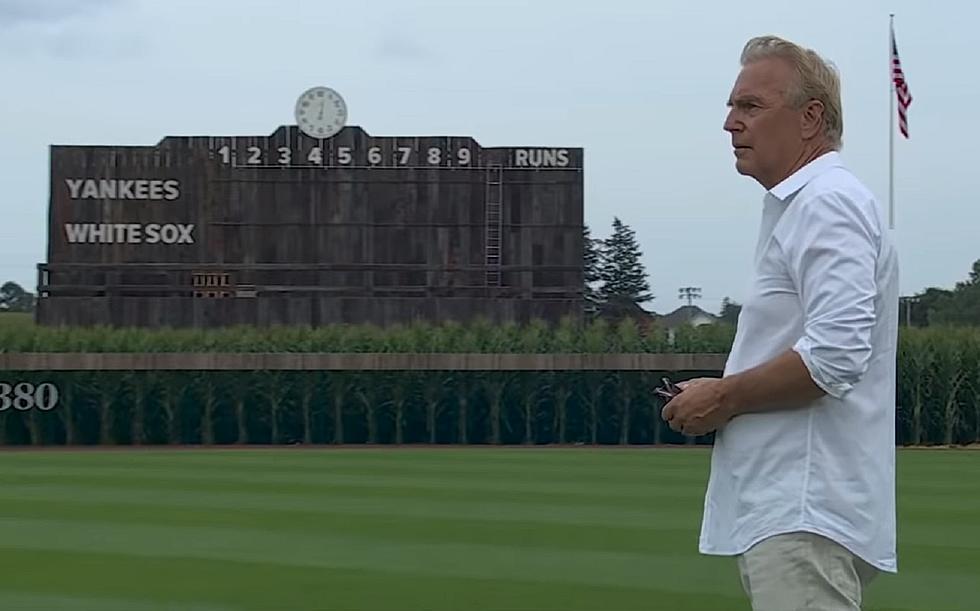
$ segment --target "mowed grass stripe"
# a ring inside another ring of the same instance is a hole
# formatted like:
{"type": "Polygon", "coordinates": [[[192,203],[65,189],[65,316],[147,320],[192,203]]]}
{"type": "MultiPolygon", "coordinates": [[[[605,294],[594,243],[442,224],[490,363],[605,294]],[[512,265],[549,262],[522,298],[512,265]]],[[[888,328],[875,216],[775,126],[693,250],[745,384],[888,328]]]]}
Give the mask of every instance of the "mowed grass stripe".
{"type": "Polygon", "coordinates": [[[216,450],[211,453],[194,450],[161,451],[142,450],[130,452],[92,450],[75,454],[24,452],[0,453],[0,464],[7,471],[36,468],[131,468],[149,471],[158,468],[166,470],[225,472],[261,474],[269,473],[314,474],[329,473],[354,476],[405,475],[468,479],[473,478],[511,480],[532,477],[537,480],[557,483],[587,481],[618,482],[634,486],[639,482],[666,479],[702,479],[708,467],[708,455],[704,450],[664,451],[664,458],[649,450],[613,450],[608,455],[598,450],[539,449],[500,449],[501,457],[491,450],[382,450],[378,451],[330,449],[320,451],[242,450],[216,450]],[[394,452],[399,460],[391,459],[394,452]]]}
{"type": "Polygon", "coordinates": [[[568,525],[542,521],[489,521],[462,517],[438,518],[397,515],[378,516],[353,514],[339,515],[320,512],[235,510],[218,511],[195,507],[162,507],[154,505],[128,505],[124,509],[117,504],[68,502],[5,501],[0,507],[0,519],[7,518],[104,523],[107,515],[112,515],[114,524],[232,528],[255,529],[305,535],[334,534],[374,540],[425,543],[460,543],[590,551],[625,551],[646,554],[658,549],[671,548],[682,554],[694,555],[695,548],[691,535],[692,524],[670,528],[652,520],[646,529],[616,525],[594,525],[569,531],[568,525]]]}
{"type": "MultiPolygon", "coordinates": [[[[0,584],[5,578],[23,588],[67,593],[62,600],[73,594],[98,597],[109,595],[139,601],[145,607],[132,607],[133,611],[164,609],[239,611],[328,610],[361,611],[397,610],[402,611],[607,611],[647,611],[651,609],[739,609],[745,607],[734,590],[728,595],[669,589],[616,587],[569,583],[558,588],[535,580],[532,574],[516,581],[485,576],[470,578],[420,575],[369,569],[328,569],[189,558],[151,558],[120,554],[90,553],[59,553],[32,551],[14,553],[14,568],[5,576],[0,574],[0,584]],[[49,575],[24,569],[29,566],[47,566],[58,569],[49,575]]],[[[66,608],[70,611],[95,608],[81,606],[66,608]]],[[[115,607],[108,607],[103,611],[115,611],[115,607]]]]}
{"type": "Polygon", "coordinates": [[[546,498],[570,502],[599,498],[619,503],[636,503],[644,505],[651,499],[664,493],[685,495],[702,493],[705,485],[703,474],[682,480],[654,478],[649,485],[637,486],[636,482],[612,482],[598,478],[561,482],[525,475],[521,478],[478,477],[449,475],[442,477],[409,473],[393,474],[389,473],[349,474],[325,470],[320,473],[215,471],[211,470],[116,467],[87,468],[74,466],[34,466],[0,471],[0,485],[71,482],[81,479],[102,485],[115,483],[128,486],[150,485],[184,489],[206,488],[227,490],[248,489],[260,486],[282,491],[305,491],[369,489],[440,495],[445,494],[451,498],[467,497],[473,494],[491,494],[500,499],[546,498]]]}
{"type": "MultiPolygon", "coordinates": [[[[56,594],[15,591],[0,592],[0,609],[24,611],[234,611],[240,607],[224,605],[203,605],[192,601],[178,606],[170,602],[157,602],[128,598],[111,598],[91,596],[82,596],[77,593],[56,594]]],[[[49,588],[53,585],[49,580],[46,584],[49,588]]]]}
{"type": "Polygon", "coordinates": [[[686,503],[667,502],[644,509],[620,508],[614,505],[525,502],[502,502],[493,497],[487,498],[472,496],[466,500],[450,500],[426,498],[397,498],[373,491],[360,496],[336,495],[287,494],[264,490],[215,492],[203,489],[189,490],[146,488],[131,489],[75,483],[71,485],[32,485],[0,487],[0,506],[7,500],[31,501],[56,503],[63,499],[104,502],[124,507],[135,504],[147,504],[165,507],[200,507],[230,511],[245,509],[265,511],[294,510],[343,515],[408,516],[451,519],[462,516],[492,521],[523,521],[552,522],[571,526],[618,525],[644,529],[652,524],[690,526],[700,519],[698,506],[693,501],[686,503]]]}
{"type": "Polygon", "coordinates": [[[717,583],[705,583],[697,567],[706,567],[704,560],[693,553],[668,556],[663,554],[531,548],[520,546],[435,542],[415,543],[372,540],[361,537],[319,533],[293,533],[255,529],[215,527],[172,527],[148,525],[2,518],[0,522],[0,547],[10,550],[20,550],[109,553],[158,558],[195,558],[219,561],[250,562],[285,566],[374,570],[435,576],[478,578],[490,575],[496,579],[515,580],[527,579],[558,584],[570,583],[639,588],[647,587],[718,593],[729,590],[717,583]],[[659,577],[651,581],[651,572],[659,577]]]}

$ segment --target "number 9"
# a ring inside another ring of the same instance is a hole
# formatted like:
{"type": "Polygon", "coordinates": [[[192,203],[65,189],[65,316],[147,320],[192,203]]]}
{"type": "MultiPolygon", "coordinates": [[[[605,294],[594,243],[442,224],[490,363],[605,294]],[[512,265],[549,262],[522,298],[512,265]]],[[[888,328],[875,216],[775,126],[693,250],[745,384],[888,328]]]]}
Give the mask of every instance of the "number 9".
{"type": "Polygon", "coordinates": [[[470,164],[471,160],[471,151],[467,148],[462,148],[464,149],[459,149],[457,154],[459,163],[461,165],[466,165],[470,164]]]}

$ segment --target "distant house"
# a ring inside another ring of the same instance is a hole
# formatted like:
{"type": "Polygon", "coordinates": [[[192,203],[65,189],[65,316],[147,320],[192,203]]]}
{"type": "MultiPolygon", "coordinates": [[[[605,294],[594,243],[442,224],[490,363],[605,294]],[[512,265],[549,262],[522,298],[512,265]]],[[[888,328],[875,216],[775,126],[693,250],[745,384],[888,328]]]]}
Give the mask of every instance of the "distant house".
{"type": "Polygon", "coordinates": [[[658,317],[658,321],[664,328],[671,329],[675,329],[683,325],[698,326],[717,323],[720,318],[694,305],[687,305],[678,308],[672,312],[658,317]]]}
{"type": "Polygon", "coordinates": [[[598,304],[596,314],[598,317],[602,318],[611,323],[615,324],[627,318],[633,319],[639,329],[644,333],[648,332],[655,321],[656,315],[644,309],[632,300],[624,299],[619,300],[612,300],[598,304]]]}
{"type": "Polygon", "coordinates": [[[678,308],[669,314],[657,316],[656,321],[658,325],[665,329],[667,333],[668,341],[673,342],[675,335],[677,329],[683,326],[692,326],[696,327],[716,323],[720,321],[719,317],[706,311],[695,305],[687,305],[678,308]]]}
{"type": "Polygon", "coordinates": [[[714,324],[720,321],[719,317],[693,305],[680,307],[668,314],[662,315],[644,309],[638,304],[629,300],[617,300],[598,304],[596,315],[614,324],[626,318],[634,319],[641,332],[645,333],[654,328],[667,333],[668,340],[672,342],[677,328],[687,325],[696,327],[708,324],[714,324]]]}

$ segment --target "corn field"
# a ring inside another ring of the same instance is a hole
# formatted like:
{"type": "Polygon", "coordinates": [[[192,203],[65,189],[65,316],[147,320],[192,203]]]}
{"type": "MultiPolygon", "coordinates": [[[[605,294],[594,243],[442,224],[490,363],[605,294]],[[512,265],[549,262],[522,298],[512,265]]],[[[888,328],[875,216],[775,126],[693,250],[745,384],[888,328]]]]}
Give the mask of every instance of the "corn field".
{"type": "MultiPolygon", "coordinates": [[[[54,385],[59,394],[56,409],[0,410],[0,444],[122,444],[682,444],[711,443],[712,437],[684,438],[663,425],[659,417],[662,402],[650,391],[668,374],[678,379],[720,373],[716,371],[547,371],[102,371],[28,372],[0,371],[0,384],[54,385]]],[[[657,329],[645,334],[630,321],[614,325],[599,322],[581,327],[567,321],[557,326],[425,325],[384,330],[367,327],[195,330],[50,329],[0,323],[0,352],[311,352],[724,353],[730,348],[734,329],[723,324],[683,330],[671,342],[657,329]]],[[[980,328],[904,329],[900,332],[897,393],[897,444],[912,445],[980,443],[980,328]]]]}
{"type": "Polygon", "coordinates": [[[136,329],[37,327],[20,315],[0,315],[0,352],[305,352],[496,353],[504,352],[543,353],[728,352],[735,330],[729,325],[680,328],[671,342],[666,331],[655,329],[644,333],[631,318],[615,324],[600,320],[584,326],[567,319],[552,327],[538,320],[525,326],[514,324],[495,325],[483,320],[464,326],[458,324],[394,326],[384,329],[367,325],[338,325],[313,328],[299,327],[233,327],[218,329],[136,329]]]}

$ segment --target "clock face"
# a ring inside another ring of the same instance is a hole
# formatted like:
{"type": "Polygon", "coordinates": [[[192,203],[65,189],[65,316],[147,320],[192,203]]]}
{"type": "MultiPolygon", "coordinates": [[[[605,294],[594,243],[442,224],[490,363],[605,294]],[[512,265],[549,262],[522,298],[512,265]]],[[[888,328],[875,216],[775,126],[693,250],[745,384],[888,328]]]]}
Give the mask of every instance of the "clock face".
{"type": "Polygon", "coordinates": [[[298,98],[295,109],[295,118],[298,126],[302,132],[313,138],[330,138],[343,128],[347,119],[347,107],[342,97],[335,91],[327,87],[318,86],[307,90],[298,98]]]}

